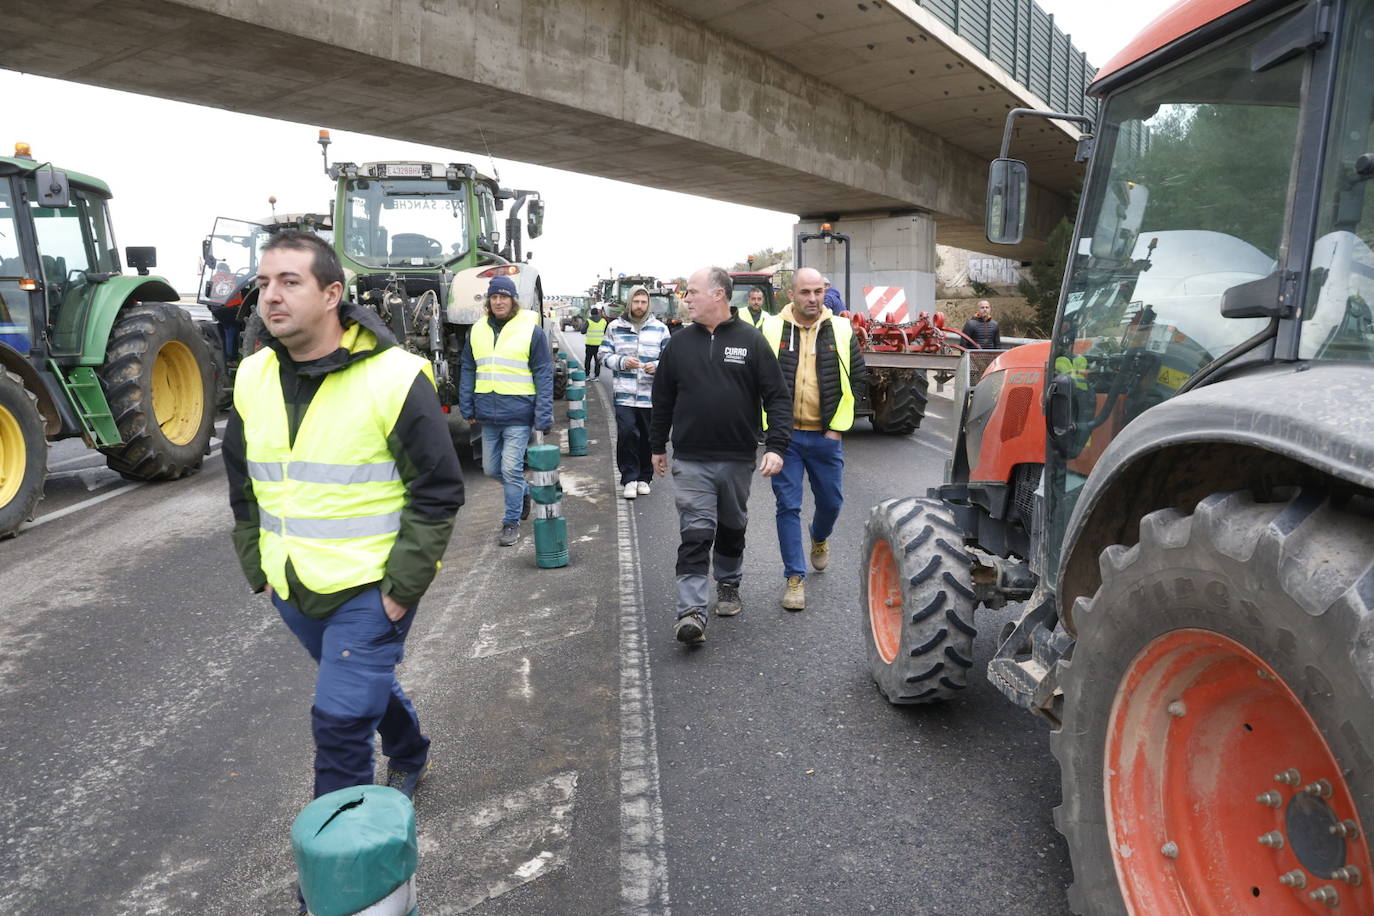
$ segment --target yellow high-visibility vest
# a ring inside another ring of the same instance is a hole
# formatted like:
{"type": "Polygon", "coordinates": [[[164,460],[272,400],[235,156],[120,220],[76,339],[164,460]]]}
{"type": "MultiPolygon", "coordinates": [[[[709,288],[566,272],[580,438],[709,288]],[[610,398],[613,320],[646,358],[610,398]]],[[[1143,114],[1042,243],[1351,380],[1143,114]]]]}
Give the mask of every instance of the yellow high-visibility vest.
{"type": "Polygon", "coordinates": [[[748,307],[738,308],[738,315],[744,322],[761,330],[766,322],[772,316],[766,311],[761,309],[757,320],[755,320],[752,312],[748,307]]]}
{"type": "Polygon", "coordinates": [[[585,336],[585,344],[588,346],[598,346],[603,342],[607,325],[607,321],[603,318],[594,320],[588,322],[587,329],[585,336]]]}
{"type": "MultiPolygon", "coordinates": [[[[841,367],[840,377],[841,391],[840,401],[833,416],[827,420],[827,429],[843,432],[849,430],[853,426],[855,402],[850,381],[851,359],[852,324],[846,320],[838,320],[833,316],[825,319],[831,326],[834,336],[834,343],[841,367]]],[[[763,322],[761,330],[766,340],[776,357],[779,353],[784,320],[780,315],[773,315],[763,322]]],[[[767,428],[766,414],[763,427],[767,428]]],[[[816,377],[820,382],[819,371],[816,377]]]]}
{"type": "MultiPolygon", "coordinates": [[[[288,558],[297,579],[314,593],[329,594],[382,579],[398,532],[407,494],[387,442],[418,372],[434,383],[430,363],[395,346],[326,376],[308,408],[292,444],[276,352],[266,347],[241,362],[234,387],[234,405],[243,423],[248,470],[259,511],[259,548],[263,573],[277,594],[290,600],[286,571],[288,558]]],[[[352,353],[376,348],[376,336],[357,323],[345,330],[341,345],[352,353]]]]}
{"type": "Polygon", "coordinates": [[[482,320],[473,325],[470,332],[470,341],[476,372],[474,392],[479,393],[493,393],[507,395],[536,395],[536,387],[530,364],[530,354],[534,330],[539,324],[538,316],[533,312],[521,309],[510,318],[497,336],[487,320],[482,320]]]}

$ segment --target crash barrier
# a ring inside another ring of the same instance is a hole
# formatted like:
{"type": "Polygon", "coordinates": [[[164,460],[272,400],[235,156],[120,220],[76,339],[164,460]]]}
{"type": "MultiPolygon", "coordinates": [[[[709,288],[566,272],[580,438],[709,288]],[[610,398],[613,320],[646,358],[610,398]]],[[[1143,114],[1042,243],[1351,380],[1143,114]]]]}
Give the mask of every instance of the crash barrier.
{"type": "Polygon", "coordinates": [[[407,796],[388,786],[368,785],[337,790],[314,800],[299,813],[290,830],[301,892],[311,916],[349,916],[365,912],[369,916],[418,916],[415,877],[418,861],[414,808],[407,796]]]}
{"type": "Polygon", "coordinates": [[[558,568],[568,565],[569,553],[566,521],[562,509],[562,488],[559,478],[560,450],[557,445],[545,445],[543,433],[535,432],[535,444],[527,449],[527,467],[531,470],[530,494],[533,505],[532,509],[536,564],[540,568],[558,568]]]}
{"type": "Polygon", "coordinates": [[[567,442],[569,456],[574,457],[586,456],[588,452],[588,439],[586,427],[587,412],[586,407],[586,375],[580,368],[570,371],[567,395],[569,401],[567,442]]]}

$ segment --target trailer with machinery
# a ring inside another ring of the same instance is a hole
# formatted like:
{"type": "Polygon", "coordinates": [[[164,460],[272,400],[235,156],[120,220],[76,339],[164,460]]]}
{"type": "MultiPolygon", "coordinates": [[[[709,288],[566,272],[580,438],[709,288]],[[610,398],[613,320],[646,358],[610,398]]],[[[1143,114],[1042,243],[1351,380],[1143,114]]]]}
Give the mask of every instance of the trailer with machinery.
{"type": "Polygon", "coordinates": [[[1070,909],[1083,914],[1374,912],[1369,831],[1374,824],[1374,419],[1365,404],[1374,385],[1374,203],[1369,142],[1374,98],[1374,1],[1186,0],[1152,24],[1099,72],[1089,92],[1102,100],[1098,123],[1063,113],[1014,110],[989,177],[987,236],[994,243],[1020,243],[1030,190],[1028,166],[1008,156],[1017,121],[1045,117],[1087,127],[1079,157],[1089,162],[1052,340],[1000,354],[986,367],[965,356],[955,387],[960,429],[942,487],[878,504],[868,520],[860,578],[863,638],[873,679],[894,704],[948,701],[973,683],[975,610],[1024,601],[987,664],[988,681],[1013,702],[1047,720],[1063,798],[1053,817],[1073,860],[1070,909]]]}
{"type": "Polygon", "coordinates": [[[130,480],[172,480],[198,470],[209,447],[214,413],[212,363],[208,345],[186,312],[174,304],[180,297],[167,281],[148,272],[157,262],[154,248],[126,247],[123,260],[138,273],[126,274],[115,242],[109,208],[110,188],[99,179],[37,163],[26,144],[17,144],[14,157],[0,157],[0,537],[12,536],[31,517],[44,491],[48,441],[79,437],[104,454],[107,465],[130,480]]]}

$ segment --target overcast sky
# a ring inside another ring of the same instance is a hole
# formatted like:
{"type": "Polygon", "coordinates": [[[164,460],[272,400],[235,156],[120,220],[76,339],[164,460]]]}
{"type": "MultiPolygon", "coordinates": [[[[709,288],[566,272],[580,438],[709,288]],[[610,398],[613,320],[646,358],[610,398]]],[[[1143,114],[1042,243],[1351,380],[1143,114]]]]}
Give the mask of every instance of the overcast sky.
{"type": "MultiPolygon", "coordinates": [[[[278,197],[277,212],[322,211],[332,199],[332,186],[322,171],[316,136],[319,125],[278,121],[0,70],[0,98],[5,98],[5,124],[12,137],[0,137],[0,146],[7,155],[15,141],[29,141],[38,159],[101,177],[113,187],[115,228],[120,245],[156,245],[160,272],[183,292],[193,293],[199,273],[199,247],[218,215],[259,221],[269,215],[268,196],[278,197]],[[165,131],[146,129],[153,124],[165,125],[165,131]],[[139,128],[110,128],[120,122],[139,128]]],[[[608,270],[674,276],[711,262],[727,266],[764,247],[784,248],[790,243],[794,216],[497,159],[502,185],[540,190],[547,202],[545,234],[530,244],[548,294],[579,293],[608,270]]],[[[1096,67],[1102,65],[1139,29],[1172,4],[1167,0],[1114,4],[1108,16],[1100,0],[1037,0],[1096,67]]],[[[488,172],[487,156],[469,151],[450,151],[334,130],[330,159],[356,162],[387,159],[467,161],[488,172]]]]}

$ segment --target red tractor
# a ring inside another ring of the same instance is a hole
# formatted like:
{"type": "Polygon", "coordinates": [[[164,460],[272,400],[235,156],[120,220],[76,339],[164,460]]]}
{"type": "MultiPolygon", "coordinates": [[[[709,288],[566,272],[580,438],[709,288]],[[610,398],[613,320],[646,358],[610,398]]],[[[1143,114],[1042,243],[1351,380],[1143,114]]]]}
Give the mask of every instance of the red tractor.
{"type": "MultiPolygon", "coordinates": [[[[1076,913],[1374,913],[1374,565],[1374,317],[1374,152],[1374,0],[1299,3],[1187,0],[1150,26],[1098,74],[1089,92],[1103,101],[1097,125],[1079,149],[1090,159],[1052,340],[997,355],[967,354],[955,387],[961,427],[943,487],[876,506],[868,523],[861,576],[862,627],[873,677],[893,703],[930,703],[955,697],[975,675],[976,608],[1024,602],[987,665],[988,680],[1014,703],[1046,719],[1063,780],[1055,822],[1067,841],[1075,875],[1068,902],[1076,913]]],[[[989,180],[988,241],[1020,243],[1030,188],[1026,164],[1007,158],[1014,123],[1023,116],[1085,121],[1059,113],[1014,111],[989,180]]]]}

